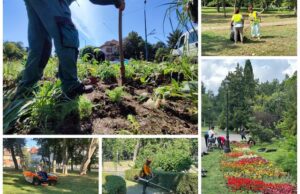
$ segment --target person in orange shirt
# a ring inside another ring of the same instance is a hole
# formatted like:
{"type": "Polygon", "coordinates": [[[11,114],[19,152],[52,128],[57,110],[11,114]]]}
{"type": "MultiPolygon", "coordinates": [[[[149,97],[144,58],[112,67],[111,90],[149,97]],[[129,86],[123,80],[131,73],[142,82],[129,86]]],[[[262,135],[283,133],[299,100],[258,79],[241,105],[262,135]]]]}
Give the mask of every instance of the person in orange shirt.
{"type": "MultiPolygon", "coordinates": [[[[147,159],[141,171],[140,177],[149,181],[152,177],[153,179],[153,174],[150,166],[152,162],[150,159],[147,159]]],[[[146,194],[146,189],[148,185],[146,182],[143,186],[143,194],[146,194]]]]}

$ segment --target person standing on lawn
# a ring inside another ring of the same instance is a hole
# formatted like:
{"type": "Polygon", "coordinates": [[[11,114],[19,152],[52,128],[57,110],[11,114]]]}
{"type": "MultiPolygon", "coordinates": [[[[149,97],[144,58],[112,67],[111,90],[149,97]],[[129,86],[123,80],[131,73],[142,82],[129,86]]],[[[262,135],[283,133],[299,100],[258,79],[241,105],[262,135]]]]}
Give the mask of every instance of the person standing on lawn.
{"type": "Polygon", "coordinates": [[[242,44],[243,44],[243,33],[244,23],[244,19],[242,15],[241,13],[240,15],[240,9],[237,8],[235,11],[233,16],[232,17],[231,22],[231,26],[233,26],[234,30],[234,40],[236,45],[238,40],[238,35],[240,35],[240,39],[242,44]]]}
{"type": "Polygon", "coordinates": [[[205,133],[204,135],[206,147],[208,146],[209,130],[211,129],[208,129],[205,133]]]}
{"type": "Polygon", "coordinates": [[[249,10],[249,16],[251,31],[251,37],[253,38],[257,38],[259,41],[260,39],[261,34],[260,29],[261,29],[260,25],[261,21],[261,17],[260,15],[264,10],[260,12],[254,11],[252,6],[250,6],[248,10],[249,10]]]}
{"type": "MultiPolygon", "coordinates": [[[[142,171],[141,169],[140,177],[149,181],[149,180],[153,178],[153,175],[152,170],[150,166],[152,162],[150,159],[147,159],[144,165],[143,166],[142,171]]],[[[143,194],[146,194],[146,189],[148,185],[149,184],[145,183],[143,185],[143,194]]]]}
{"type": "MultiPolygon", "coordinates": [[[[52,49],[52,40],[53,40],[57,56],[59,61],[58,74],[62,84],[62,90],[67,98],[72,99],[82,94],[92,92],[94,88],[90,85],[85,85],[80,82],[77,75],[77,63],[79,43],[79,35],[77,30],[71,19],[71,11],[69,7],[74,0],[24,0],[26,7],[29,21],[28,28],[29,53],[25,68],[23,72],[22,79],[18,87],[15,98],[22,98],[31,93],[34,85],[42,78],[44,69],[50,57],[52,49]]],[[[118,9],[123,10],[125,9],[125,0],[90,0],[92,3],[100,5],[115,5],[118,9]]]]}

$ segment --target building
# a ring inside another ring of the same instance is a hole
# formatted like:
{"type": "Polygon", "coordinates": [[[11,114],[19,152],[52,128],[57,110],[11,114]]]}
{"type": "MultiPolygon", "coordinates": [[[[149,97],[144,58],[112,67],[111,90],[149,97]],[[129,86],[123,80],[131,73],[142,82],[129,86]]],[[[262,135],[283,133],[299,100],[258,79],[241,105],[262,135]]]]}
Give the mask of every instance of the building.
{"type": "MultiPolygon", "coordinates": [[[[12,168],[16,167],[14,165],[14,164],[11,154],[11,153],[8,149],[4,148],[3,155],[3,167],[12,168]]],[[[16,160],[17,160],[19,167],[20,165],[20,157],[18,156],[16,156],[16,160]]]]}
{"type": "Polygon", "coordinates": [[[112,61],[118,58],[119,48],[119,42],[115,40],[110,40],[112,41],[107,41],[101,46],[100,47],[101,51],[104,52],[106,60],[108,60],[112,61]]]}

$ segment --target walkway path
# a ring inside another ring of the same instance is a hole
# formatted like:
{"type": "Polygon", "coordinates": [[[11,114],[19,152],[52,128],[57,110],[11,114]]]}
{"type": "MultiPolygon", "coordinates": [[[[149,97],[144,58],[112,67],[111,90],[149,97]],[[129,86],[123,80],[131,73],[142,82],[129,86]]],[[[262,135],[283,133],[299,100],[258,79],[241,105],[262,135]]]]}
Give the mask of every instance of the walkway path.
{"type": "MultiPolygon", "coordinates": [[[[241,141],[241,136],[238,134],[230,134],[229,138],[230,140],[231,141],[241,141]]],[[[206,146],[205,144],[205,140],[202,134],[201,141],[201,152],[205,152],[203,151],[207,152],[206,146]]],[[[219,133],[216,134],[217,137],[222,136],[226,137],[226,134],[223,132],[219,133]]],[[[248,140],[248,136],[246,136],[247,138],[248,140]]]]}

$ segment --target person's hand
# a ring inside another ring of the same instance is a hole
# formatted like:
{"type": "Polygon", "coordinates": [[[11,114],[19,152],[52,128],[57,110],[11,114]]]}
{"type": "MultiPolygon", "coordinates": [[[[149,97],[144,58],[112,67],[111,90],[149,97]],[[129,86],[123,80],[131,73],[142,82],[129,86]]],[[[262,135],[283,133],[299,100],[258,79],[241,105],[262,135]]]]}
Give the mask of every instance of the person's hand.
{"type": "Polygon", "coordinates": [[[119,8],[122,12],[125,8],[125,0],[121,0],[121,3],[119,8]]]}

